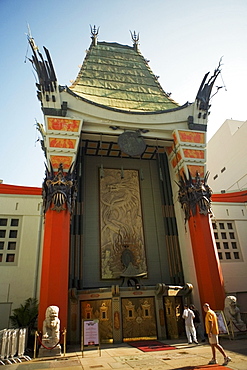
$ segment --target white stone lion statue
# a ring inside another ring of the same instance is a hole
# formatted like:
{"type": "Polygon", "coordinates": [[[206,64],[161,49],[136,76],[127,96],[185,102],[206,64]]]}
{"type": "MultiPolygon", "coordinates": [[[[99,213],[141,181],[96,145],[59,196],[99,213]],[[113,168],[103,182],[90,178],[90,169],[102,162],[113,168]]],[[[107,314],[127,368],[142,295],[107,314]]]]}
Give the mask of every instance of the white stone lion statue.
{"type": "Polygon", "coordinates": [[[237,298],[234,296],[227,296],[225,299],[225,303],[224,312],[226,320],[228,325],[233,322],[234,330],[245,330],[246,328],[246,326],[243,321],[242,321],[239,307],[237,305],[237,298]]]}
{"type": "Polygon", "coordinates": [[[60,338],[60,320],[58,317],[59,311],[59,307],[55,306],[49,306],[46,310],[46,317],[43,323],[43,339],[49,340],[49,346],[53,346],[59,342],[60,338]]]}
{"type": "Polygon", "coordinates": [[[41,357],[57,356],[61,356],[60,333],[60,320],[58,317],[59,311],[59,307],[55,306],[49,306],[46,310],[45,320],[43,322],[43,327],[42,344],[39,349],[39,353],[38,356],[41,357]]]}

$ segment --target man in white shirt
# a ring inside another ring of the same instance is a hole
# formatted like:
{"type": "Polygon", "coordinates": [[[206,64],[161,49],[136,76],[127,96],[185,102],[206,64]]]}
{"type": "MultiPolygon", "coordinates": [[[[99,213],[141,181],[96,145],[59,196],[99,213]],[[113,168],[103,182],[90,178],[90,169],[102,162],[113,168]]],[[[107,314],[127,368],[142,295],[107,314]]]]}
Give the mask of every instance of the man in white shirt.
{"type": "Polygon", "coordinates": [[[184,310],[182,316],[182,317],[185,321],[185,329],[188,341],[188,344],[192,344],[192,341],[197,344],[198,344],[197,338],[196,335],[196,331],[193,320],[195,316],[193,312],[193,311],[188,308],[188,305],[185,304],[184,306],[184,310]]]}

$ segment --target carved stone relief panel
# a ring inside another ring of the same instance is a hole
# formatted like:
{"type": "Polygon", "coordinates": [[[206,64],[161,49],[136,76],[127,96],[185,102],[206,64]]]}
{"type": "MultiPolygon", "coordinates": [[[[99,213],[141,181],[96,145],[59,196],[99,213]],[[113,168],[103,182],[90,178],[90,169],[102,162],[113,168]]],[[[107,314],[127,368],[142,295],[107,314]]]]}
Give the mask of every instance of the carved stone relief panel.
{"type": "Polygon", "coordinates": [[[101,170],[100,183],[100,230],[101,252],[101,279],[118,279],[131,263],[140,274],[147,272],[146,257],[145,253],[142,210],[139,177],[139,172],[136,170],[104,169],[103,174],[101,170]]]}

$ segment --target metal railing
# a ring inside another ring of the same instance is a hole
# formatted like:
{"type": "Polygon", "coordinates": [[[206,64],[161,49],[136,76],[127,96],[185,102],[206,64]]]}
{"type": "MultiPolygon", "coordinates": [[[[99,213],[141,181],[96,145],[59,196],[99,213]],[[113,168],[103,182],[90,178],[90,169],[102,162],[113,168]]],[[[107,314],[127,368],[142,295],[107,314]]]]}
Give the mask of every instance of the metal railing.
{"type": "Polygon", "coordinates": [[[27,332],[26,327],[22,329],[6,329],[0,330],[0,365],[7,365],[12,364],[19,363],[23,361],[29,361],[32,359],[28,356],[24,355],[26,343],[26,338],[27,332]]]}

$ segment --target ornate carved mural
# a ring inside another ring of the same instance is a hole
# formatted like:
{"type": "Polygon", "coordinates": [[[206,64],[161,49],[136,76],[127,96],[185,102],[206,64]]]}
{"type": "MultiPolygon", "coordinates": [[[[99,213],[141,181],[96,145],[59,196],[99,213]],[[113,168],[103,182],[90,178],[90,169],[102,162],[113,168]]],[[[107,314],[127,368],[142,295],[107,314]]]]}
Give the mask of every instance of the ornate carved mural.
{"type": "Polygon", "coordinates": [[[146,259],[145,252],[140,190],[139,181],[139,174],[137,170],[104,169],[103,176],[100,176],[100,204],[101,242],[101,275],[102,279],[110,279],[119,278],[124,271],[131,265],[140,273],[147,273],[146,259]]]}

